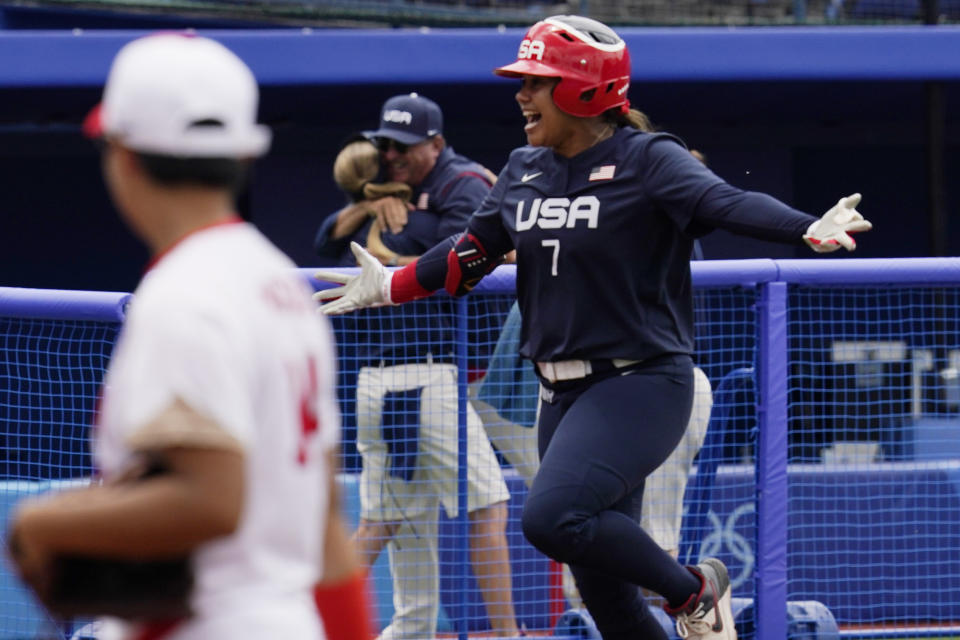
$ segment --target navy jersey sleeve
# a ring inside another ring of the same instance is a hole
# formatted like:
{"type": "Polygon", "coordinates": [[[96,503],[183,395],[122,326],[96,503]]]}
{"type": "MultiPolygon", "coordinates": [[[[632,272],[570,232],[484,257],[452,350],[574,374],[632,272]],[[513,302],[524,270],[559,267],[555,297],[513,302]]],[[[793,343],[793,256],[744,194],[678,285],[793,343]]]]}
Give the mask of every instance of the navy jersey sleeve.
{"type": "Polygon", "coordinates": [[[471,218],[468,225],[467,230],[483,247],[489,255],[501,256],[514,249],[510,235],[504,224],[501,211],[507,186],[511,183],[510,162],[506,167],[502,170],[496,182],[471,218]]]}
{"type": "Polygon", "coordinates": [[[472,172],[464,172],[443,187],[442,204],[439,208],[440,220],[437,230],[437,238],[441,239],[464,231],[471,216],[490,191],[490,184],[480,174],[472,172]]]}
{"type": "Polygon", "coordinates": [[[444,288],[445,281],[448,269],[448,255],[461,235],[457,234],[443,240],[420,256],[413,265],[417,282],[425,291],[434,292],[444,288]]]}
{"type": "Polygon", "coordinates": [[[714,174],[686,150],[675,137],[663,135],[652,140],[647,149],[648,164],[644,179],[651,196],[672,217],[679,227],[694,236],[702,235],[714,228],[722,228],[732,232],[766,240],[785,242],[799,241],[807,228],[816,218],[792,208],[769,195],[742,190],[729,184],[714,174]]]}
{"type": "Polygon", "coordinates": [[[669,134],[657,134],[652,137],[643,152],[645,165],[640,169],[644,186],[651,199],[661,207],[680,229],[687,230],[695,216],[701,198],[710,188],[723,181],[698,160],[692,156],[680,140],[669,134]]]}
{"type": "MultiPolygon", "coordinates": [[[[505,168],[493,189],[488,191],[479,208],[470,218],[466,230],[483,248],[487,255],[501,256],[513,248],[509,235],[503,225],[500,215],[500,207],[508,180],[504,179],[505,168]]],[[[463,234],[459,232],[446,238],[418,258],[415,265],[416,280],[423,289],[431,292],[444,288],[448,272],[448,255],[463,234]]]]}
{"type": "Polygon", "coordinates": [[[314,248],[318,256],[334,259],[339,259],[348,246],[349,242],[352,239],[350,234],[338,239],[332,239],[333,230],[339,214],[339,210],[327,216],[321,224],[315,237],[314,242],[314,248]]]}
{"type": "Polygon", "coordinates": [[[722,183],[711,188],[705,193],[698,210],[698,221],[711,227],[723,228],[732,232],[760,239],[784,242],[800,242],[807,229],[818,218],[794,209],[773,197],[763,193],[740,190],[726,183],[722,183]]]}

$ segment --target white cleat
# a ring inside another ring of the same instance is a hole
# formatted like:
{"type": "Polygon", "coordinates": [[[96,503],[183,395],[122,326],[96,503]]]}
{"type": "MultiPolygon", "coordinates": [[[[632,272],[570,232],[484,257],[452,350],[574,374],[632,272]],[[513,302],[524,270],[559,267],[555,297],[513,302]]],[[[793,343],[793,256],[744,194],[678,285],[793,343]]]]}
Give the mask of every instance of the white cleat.
{"type": "Polygon", "coordinates": [[[737,636],[734,624],[731,603],[731,592],[729,576],[726,567],[719,559],[708,558],[694,567],[687,567],[701,582],[701,590],[679,609],[664,608],[668,613],[676,618],[676,629],[681,638],[692,640],[736,640],[737,636]]]}

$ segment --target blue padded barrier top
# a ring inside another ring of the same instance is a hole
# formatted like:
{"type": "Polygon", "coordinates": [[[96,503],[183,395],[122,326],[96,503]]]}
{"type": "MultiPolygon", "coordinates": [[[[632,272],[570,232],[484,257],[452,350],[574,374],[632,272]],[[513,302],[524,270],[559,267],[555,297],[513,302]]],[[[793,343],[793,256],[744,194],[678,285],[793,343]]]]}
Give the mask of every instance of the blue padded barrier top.
{"type": "Polygon", "coordinates": [[[890,261],[849,258],[837,261],[831,261],[788,259],[776,261],[779,279],[796,284],[849,284],[853,283],[870,285],[907,283],[916,284],[936,284],[955,283],[960,277],[960,259],[952,258],[940,260],[928,258],[906,258],[890,261]]]}
{"type": "MultiPolygon", "coordinates": [[[[844,258],[824,259],[788,259],[708,260],[691,262],[691,275],[695,287],[709,287],[737,285],[752,286],[758,283],[780,280],[793,284],[852,284],[865,285],[890,284],[944,284],[960,282],[960,258],[901,258],[894,260],[844,258]]],[[[479,282],[474,292],[515,292],[516,265],[501,265],[479,282]]],[[[317,289],[332,287],[333,283],[320,283],[313,279],[316,268],[300,268],[300,274],[317,289]]],[[[358,273],[356,268],[332,270],[348,273],[358,273]]]]}
{"type": "MultiPolygon", "coordinates": [[[[632,75],[635,82],[812,81],[915,81],[960,79],[960,26],[908,27],[632,28],[620,28],[634,61],[632,75]]],[[[486,83],[505,82],[492,74],[492,66],[510,61],[515,55],[523,29],[481,29],[385,30],[209,30],[200,33],[219,39],[243,58],[263,85],[354,85],[363,84],[486,83]]],[[[147,33],[142,31],[36,31],[28,32],[0,32],[0,58],[8,63],[0,66],[0,87],[94,87],[103,85],[113,55],[126,42],[147,33]]]]}
{"type": "Polygon", "coordinates": [[[132,294],[124,293],[0,287],[0,307],[3,317],[31,319],[118,322],[124,321],[126,306],[132,298],[132,294]]]}

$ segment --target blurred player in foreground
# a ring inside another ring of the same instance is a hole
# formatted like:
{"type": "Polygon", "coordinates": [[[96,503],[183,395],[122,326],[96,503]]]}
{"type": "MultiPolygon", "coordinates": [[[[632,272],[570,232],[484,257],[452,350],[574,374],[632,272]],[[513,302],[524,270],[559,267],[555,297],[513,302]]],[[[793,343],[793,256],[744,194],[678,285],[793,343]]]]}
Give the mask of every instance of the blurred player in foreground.
{"type": "Polygon", "coordinates": [[[205,38],[166,34],[137,39],[117,53],[101,103],[84,124],[87,134],[101,140],[104,180],[123,219],[154,256],[137,290],[106,376],[94,436],[95,459],[104,481],[84,489],[63,492],[21,505],[12,524],[11,547],[22,577],[55,609],[55,566],[66,555],[135,562],[190,557],[194,585],[182,617],[170,618],[163,612],[104,624],[100,637],[168,639],[260,638],[368,640],[370,633],[364,579],[339,517],[333,476],[340,428],[334,393],[334,358],[329,326],[317,320],[307,284],[298,277],[291,261],[234,213],[234,197],[253,158],[267,152],[270,130],[255,123],[258,95],[256,80],[241,60],[219,43],[205,38]],[[157,473],[136,479],[141,466],[151,466],[157,473]]]}
{"type": "Polygon", "coordinates": [[[525,502],[522,523],[526,538],[547,556],[570,565],[585,603],[605,640],[667,637],[640,594],[640,586],[662,595],[682,637],[715,640],[735,639],[729,576],[723,563],[714,558],[683,568],[638,525],[645,480],[669,455],[681,439],[690,414],[694,391],[692,291],[689,260],[694,239],[715,227],[787,244],[805,242],[817,252],[856,247],[848,232],[865,231],[871,226],[856,210],[860,195],[843,198],[819,219],[793,209],[768,195],[743,191],[724,182],[689,153],[679,138],[638,129],[627,99],[631,66],[625,42],[608,26],[580,16],[554,16],[531,26],[520,45],[517,60],[495,72],[522,80],[516,96],[529,145],[513,151],[493,190],[460,236],[431,249],[413,264],[391,273],[358,246],[354,249],[363,268],[359,276],[321,273],[316,277],[344,284],[317,294],[318,299],[340,298],[321,307],[327,313],[342,313],[366,306],[407,302],[442,288],[455,295],[466,294],[511,249],[517,249],[517,291],[522,320],[521,354],[536,363],[543,389],[538,438],[542,463],[525,502]]]}
{"type": "MultiPolygon", "coordinates": [[[[392,578],[394,614],[380,639],[426,639],[435,636],[440,603],[439,585],[438,510],[441,502],[452,519],[457,511],[457,369],[451,360],[450,327],[442,323],[425,323],[397,309],[370,318],[356,317],[348,332],[361,336],[380,335],[381,340],[356,345],[360,365],[356,387],[358,433],[357,446],[363,461],[361,476],[361,520],[354,539],[366,567],[372,566],[386,545],[392,578]]],[[[458,154],[444,141],[442,112],[435,102],[417,94],[390,97],[381,108],[380,128],[344,146],[334,164],[334,179],[353,201],[326,219],[315,237],[318,254],[339,259],[341,265],[357,264],[348,242],[354,239],[385,264],[407,264],[444,238],[465,228],[467,220],[489,191],[495,177],[478,164],[458,154]]],[[[508,492],[499,463],[474,409],[467,407],[469,541],[473,568],[493,632],[500,636],[517,636],[506,529],[508,492]]]]}

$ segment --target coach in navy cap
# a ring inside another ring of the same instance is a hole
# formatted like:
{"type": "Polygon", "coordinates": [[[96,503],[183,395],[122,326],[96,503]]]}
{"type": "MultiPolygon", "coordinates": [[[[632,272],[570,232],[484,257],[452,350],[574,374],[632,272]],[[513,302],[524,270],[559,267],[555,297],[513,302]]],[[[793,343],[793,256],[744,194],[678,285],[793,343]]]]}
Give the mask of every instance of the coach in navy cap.
{"type": "MultiPolygon", "coordinates": [[[[394,540],[389,555],[395,610],[390,624],[379,637],[435,638],[440,600],[436,589],[427,592],[416,586],[438,580],[438,509],[442,503],[449,517],[456,516],[458,401],[451,337],[454,329],[441,315],[432,323],[416,323],[411,315],[387,310],[382,314],[356,317],[341,326],[351,336],[367,336],[354,346],[357,447],[363,462],[360,478],[360,521],[354,536],[366,567],[371,568],[387,543],[394,540]],[[403,443],[388,425],[390,420],[411,430],[403,443]]],[[[457,154],[443,137],[441,108],[434,102],[413,92],[388,98],[380,110],[379,129],[362,132],[378,149],[373,158],[362,142],[356,152],[376,164],[379,175],[365,185],[360,198],[324,219],[314,242],[318,254],[342,266],[357,266],[354,247],[365,246],[384,266],[408,265],[443,239],[462,233],[471,215],[486,198],[496,177],[475,161],[457,154]],[[395,188],[401,182],[408,196],[395,188]]],[[[471,556],[493,634],[502,637],[520,636],[512,595],[506,529],[508,492],[501,469],[475,409],[468,403],[466,426],[469,460],[466,470],[471,556]]],[[[340,153],[347,167],[355,162],[348,144],[340,153]]]]}
{"type": "Polygon", "coordinates": [[[374,131],[365,131],[364,135],[375,142],[385,138],[407,145],[412,145],[442,134],[443,122],[442,112],[436,103],[415,93],[391,97],[385,102],[381,111],[380,128],[374,131]]]}

